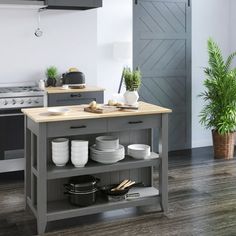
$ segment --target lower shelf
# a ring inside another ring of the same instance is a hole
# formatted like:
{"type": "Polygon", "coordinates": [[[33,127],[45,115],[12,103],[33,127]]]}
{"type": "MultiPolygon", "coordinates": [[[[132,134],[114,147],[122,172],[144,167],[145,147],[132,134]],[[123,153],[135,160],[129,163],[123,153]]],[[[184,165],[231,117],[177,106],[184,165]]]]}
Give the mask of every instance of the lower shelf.
{"type": "Polygon", "coordinates": [[[147,187],[143,188],[139,188],[134,192],[139,192],[140,194],[140,198],[130,200],[126,200],[111,202],[98,202],[95,204],[91,206],[85,207],[77,207],[70,204],[67,200],[68,199],[64,200],[49,202],[48,204],[47,221],[52,221],[69,218],[99,213],[107,211],[138,206],[154,205],[159,203],[159,192],[156,188],[152,187],[147,187]]]}

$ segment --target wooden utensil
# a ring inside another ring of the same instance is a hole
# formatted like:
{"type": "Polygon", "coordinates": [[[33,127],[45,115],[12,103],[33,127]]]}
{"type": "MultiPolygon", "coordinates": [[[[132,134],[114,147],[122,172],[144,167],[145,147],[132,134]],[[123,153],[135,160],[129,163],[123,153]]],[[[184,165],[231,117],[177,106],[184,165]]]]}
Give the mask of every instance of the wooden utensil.
{"type": "Polygon", "coordinates": [[[131,182],[133,181],[131,181],[122,186],[119,190],[124,190],[126,188],[130,187],[135,184],[135,181],[131,182]]]}
{"type": "Polygon", "coordinates": [[[115,191],[120,189],[121,187],[131,181],[127,179],[123,181],[118,185],[118,186],[112,189],[111,190],[111,191],[115,191]]]}

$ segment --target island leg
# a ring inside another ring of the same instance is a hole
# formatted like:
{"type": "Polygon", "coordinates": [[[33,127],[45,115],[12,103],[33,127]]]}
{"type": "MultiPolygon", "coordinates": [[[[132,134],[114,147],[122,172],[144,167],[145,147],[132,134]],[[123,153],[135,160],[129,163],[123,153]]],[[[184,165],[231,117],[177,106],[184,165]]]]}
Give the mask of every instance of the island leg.
{"type": "Polygon", "coordinates": [[[25,121],[24,142],[24,154],[25,162],[24,177],[25,195],[25,210],[28,209],[27,200],[31,193],[31,133],[27,126],[27,118],[26,115],[24,119],[25,121]]]}
{"type": "Polygon", "coordinates": [[[38,216],[37,221],[38,234],[42,234],[45,232],[47,223],[47,171],[47,145],[46,128],[46,124],[42,123],[44,124],[39,124],[39,132],[37,138],[37,168],[38,172],[37,185],[37,212],[38,216]]]}
{"type": "Polygon", "coordinates": [[[161,207],[163,212],[167,212],[168,210],[168,114],[162,114],[161,121],[161,130],[159,140],[159,149],[161,160],[160,158],[159,173],[159,181],[160,195],[160,199],[161,207]]]}

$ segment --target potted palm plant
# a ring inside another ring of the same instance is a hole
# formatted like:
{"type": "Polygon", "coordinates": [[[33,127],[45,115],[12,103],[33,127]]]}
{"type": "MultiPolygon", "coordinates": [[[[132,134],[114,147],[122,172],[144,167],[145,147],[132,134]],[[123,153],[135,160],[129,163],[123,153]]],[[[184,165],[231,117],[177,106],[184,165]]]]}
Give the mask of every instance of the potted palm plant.
{"type": "Polygon", "coordinates": [[[52,67],[47,68],[46,73],[47,81],[47,85],[48,87],[52,86],[55,87],[56,85],[57,80],[58,72],[57,68],[54,66],[50,66],[52,67]]]}
{"type": "Polygon", "coordinates": [[[130,68],[125,68],[123,72],[125,87],[126,87],[126,91],[124,94],[125,101],[127,105],[135,106],[139,98],[138,91],[139,88],[141,84],[141,71],[138,69],[137,69],[133,71],[132,72],[130,68]]]}
{"type": "Polygon", "coordinates": [[[211,38],[208,41],[209,67],[205,68],[204,70],[206,77],[205,82],[204,80],[205,91],[198,96],[202,97],[205,103],[203,108],[200,114],[200,121],[202,125],[209,129],[212,129],[212,133],[214,150],[214,154],[215,158],[232,159],[234,154],[234,136],[236,125],[236,68],[231,68],[232,62],[236,54],[236,52],[232,53],[225,61],[222,55],[221,49],[219,47],[211,38]]]}

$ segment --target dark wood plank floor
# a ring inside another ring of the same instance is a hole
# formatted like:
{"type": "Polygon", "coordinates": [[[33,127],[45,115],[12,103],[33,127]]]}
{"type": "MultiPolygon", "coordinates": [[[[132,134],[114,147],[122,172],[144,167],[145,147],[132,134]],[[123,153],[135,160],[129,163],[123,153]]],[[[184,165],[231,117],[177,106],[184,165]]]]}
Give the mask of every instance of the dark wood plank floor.
{"type": "MultiPolygon", "coordinates": [[[[169,213],[165,215],[154,208],[138,209],[129,209],[86,217],[82,217],[71,220],[61,221],[49,225],[48,230],[46,235],[51,236],[61,235],[65,236],[84,235],[94,236],[117,235],[129,236],[134,235],[150,236],[157,235],[178,235],[182,236],[193,235],[221,236],[226,235],[236,235],[236,160],[226,161],[217,161],[213,159],[212,148],[202,148],[189,151],[171,153],[169,164],[169,187],[170,193],[169,200],[170,206],[169,213]]],[[[20,174],[14,173],[10,175],[0,175],[0,236],[27,236],[36,234],[36,222],[33,216],[30,212],[25,212],[23,208],[23,182],[20,174]]],[[[154,181],[157,182],[157,174],[154,181]]]]}

